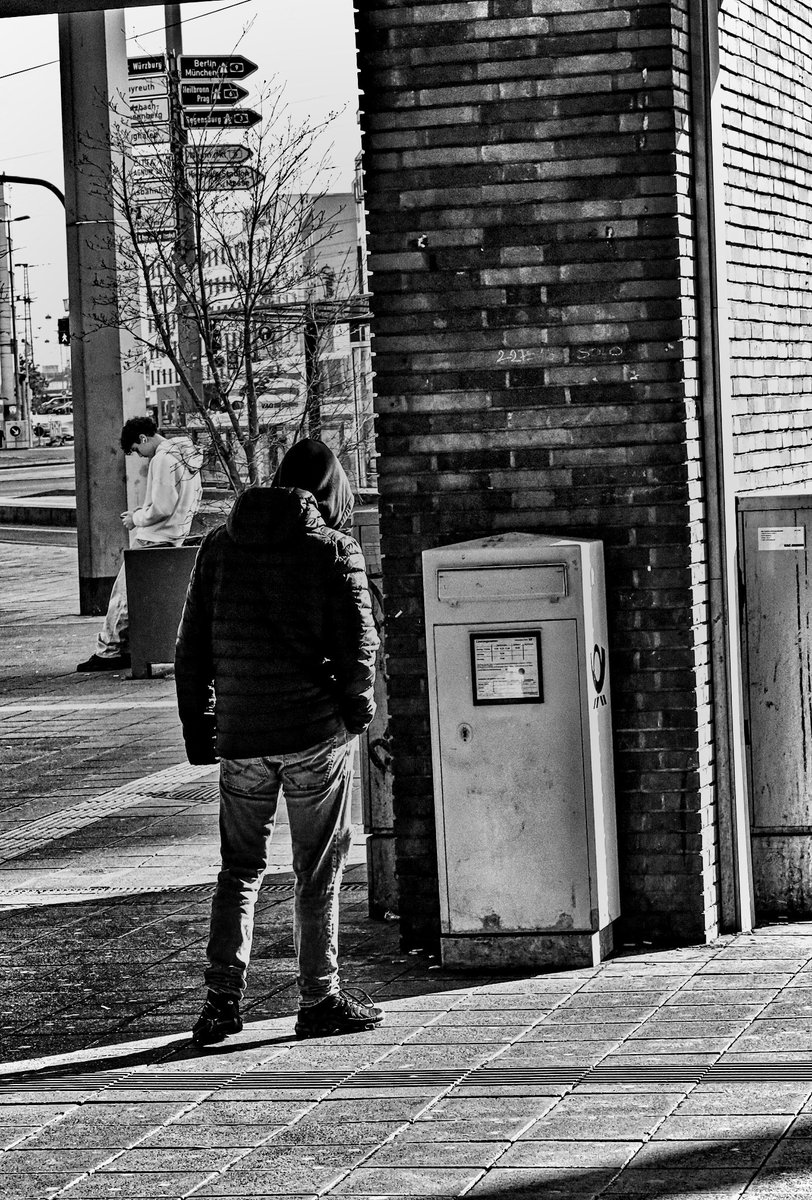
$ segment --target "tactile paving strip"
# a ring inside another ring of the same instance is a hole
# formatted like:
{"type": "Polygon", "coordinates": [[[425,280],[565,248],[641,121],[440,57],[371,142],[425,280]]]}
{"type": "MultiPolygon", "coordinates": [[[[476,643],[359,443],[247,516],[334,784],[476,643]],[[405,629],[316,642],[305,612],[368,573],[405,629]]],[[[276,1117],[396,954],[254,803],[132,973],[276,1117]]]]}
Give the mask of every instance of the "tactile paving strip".
{"type": "Polygon", "coordinates": [[[507,1087],[542,1088],[548,1085],[570,1087],[586,1084],[645,1084],[658,1083],[687,1086],[726,1082],[812,1082],[812,1058],[793,1062],[720,1062],[706,1066],[655,1064],[542,1067],[534,1068],[486,1066],[469,1070],[422,1070],[366,1068],[351,1072],[320,1070],[289,1071],[260,1069],[233,1072],[139,1069],[134,1071],[0,1076],[0,1093],[95,1091],[198,1091],[222,1093],[231,1090],[278,1090],[295,1089],[328,1090],[347,1088],[431,1088],[436,1090],[507,1087]]]}
{"type": "Polygon", "coordinates": [[[184,785],[193,784],[212,772],[212,767],[181,764],[131,782],[74,806],[46,815],[23,826],[0,834],[0,861],[8,861],[115,813],[121,809],[152,802],[157,798],[176,798],[182,802],[194,803],[217,798],[217,784],[187,789],[184,785]]]}

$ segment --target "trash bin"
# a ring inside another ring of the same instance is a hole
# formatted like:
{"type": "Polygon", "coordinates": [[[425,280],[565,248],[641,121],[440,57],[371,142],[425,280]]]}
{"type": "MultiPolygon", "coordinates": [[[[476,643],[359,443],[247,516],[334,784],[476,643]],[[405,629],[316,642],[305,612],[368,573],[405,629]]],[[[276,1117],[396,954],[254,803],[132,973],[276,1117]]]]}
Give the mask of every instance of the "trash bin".
{"type": "Polygon", "coordinates": [[[423,558],[429,696],[441,914],[442,959],[445,965],[467,967],[584,966],[599,962],[613,949],[613,923],[620,916],[602,543],[598,541],[514,533],[428,550],[423,558]]]}
{"type": "Polygon", "coordinates": [[[129,622],[129,637],[132,678],[150,677],[153,664],[174,662],[176,638],[189,580],[198,550],[197,546],[142,548],[124,551],[129,622]]]}

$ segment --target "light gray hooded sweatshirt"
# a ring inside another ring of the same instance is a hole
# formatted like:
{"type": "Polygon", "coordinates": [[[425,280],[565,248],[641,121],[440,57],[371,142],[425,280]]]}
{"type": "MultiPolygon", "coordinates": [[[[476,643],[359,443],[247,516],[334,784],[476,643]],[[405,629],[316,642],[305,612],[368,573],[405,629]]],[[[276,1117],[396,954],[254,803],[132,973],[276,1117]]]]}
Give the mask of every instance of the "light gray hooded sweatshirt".
{"type": "Polygon", "coordinates": [[[203,453],[187,436],[161,441],[149,464],[144,503],[132,513],[138,539],[143,542],[180,545],[187,536],[202,495],[202,485],[200,471],[203,461],[203,453]]]}

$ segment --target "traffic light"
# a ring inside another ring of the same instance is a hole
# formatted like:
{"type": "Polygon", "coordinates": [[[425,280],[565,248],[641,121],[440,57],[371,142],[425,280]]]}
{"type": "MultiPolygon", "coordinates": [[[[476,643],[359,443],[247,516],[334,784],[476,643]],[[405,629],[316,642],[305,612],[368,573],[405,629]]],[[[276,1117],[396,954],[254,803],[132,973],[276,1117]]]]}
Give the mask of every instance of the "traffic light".
{"type": "Polygon", "coordinates": [[[70,344],[70,332],[69,317],[58,318],[57,324],[58,326],[58,344],[66,346],[70,344]]]}

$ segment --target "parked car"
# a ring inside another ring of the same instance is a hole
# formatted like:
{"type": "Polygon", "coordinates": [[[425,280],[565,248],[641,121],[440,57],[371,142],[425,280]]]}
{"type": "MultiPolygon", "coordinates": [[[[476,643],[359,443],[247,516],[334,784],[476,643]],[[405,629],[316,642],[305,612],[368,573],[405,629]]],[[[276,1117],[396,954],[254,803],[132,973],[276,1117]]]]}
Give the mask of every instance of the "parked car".
{"type": "Polygon", "coordinates": [[[40,402],[39,409],[39,415],[50,414],[69,414],[73,412],[72,396],[60,396],[49,398],[40,402]]]}

